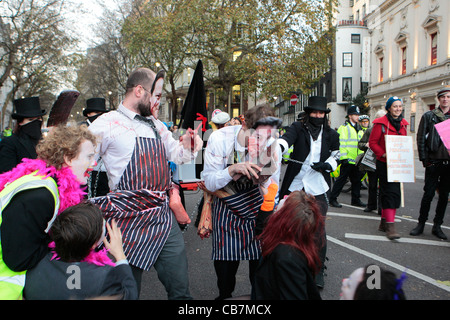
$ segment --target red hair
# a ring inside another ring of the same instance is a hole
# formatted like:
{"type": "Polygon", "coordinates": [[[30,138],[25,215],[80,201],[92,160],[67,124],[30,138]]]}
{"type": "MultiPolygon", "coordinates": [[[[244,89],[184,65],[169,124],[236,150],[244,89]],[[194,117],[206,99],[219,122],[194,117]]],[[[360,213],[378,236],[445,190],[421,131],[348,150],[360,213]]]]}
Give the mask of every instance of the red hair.
{"type": "Polygon", "coordinates": [[[280,209],[271,215],[263,232],[260,236],[263,257],[268,255],[280,244],[289,245],[299,250],[305,255],[309,267],[314,274],[319,270],[321,264],[318,252],[318,239],[322,239],[322,235],[324,230],[324,221],[314,196],[306,194],[304,191],[294,191],[288,197],[280,209]]]}

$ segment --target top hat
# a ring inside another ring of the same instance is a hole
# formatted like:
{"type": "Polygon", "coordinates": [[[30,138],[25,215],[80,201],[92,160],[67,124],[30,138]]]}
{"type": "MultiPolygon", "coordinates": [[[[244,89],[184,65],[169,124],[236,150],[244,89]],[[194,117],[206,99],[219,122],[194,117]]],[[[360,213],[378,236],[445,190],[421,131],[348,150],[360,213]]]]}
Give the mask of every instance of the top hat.
{"type": "Polygon", "coordinates": [[[103,98],[91,98],[87,100],[86,101],[86,107],[83,111],[83,115],[87,118],[87,114],[91,112],[100,112],[105,113],[110,111],[106,109],[105,99],[103,98]]]}
{"type": "Polygon", "coordinates": [[[45,110],[41,109],[39,99],[39,97],[31,97],[27,98],[19,99],[14,100],[14,104],[16,112],[10,115],[13,119],[26,118],[31,118],[38,117],[42,116],[46,114],[45,110]]]}
{"type": "Polygon", "coordinates": [[[347,115],[359,115],[360,113],[359,107],[354,105],[350,105],[352,106],[348,107],[347,111],[347,115]]]}
{"type": "Polygon", "coordinates": [[[308,100],[308,105],[304,107],[304,110],[309,113],[313,111],[321,111],[326,113],[326,114],[330,112],[331,111],[327,106],[327,100],[325,97],[315,96],[311,96],[308,100]]]}

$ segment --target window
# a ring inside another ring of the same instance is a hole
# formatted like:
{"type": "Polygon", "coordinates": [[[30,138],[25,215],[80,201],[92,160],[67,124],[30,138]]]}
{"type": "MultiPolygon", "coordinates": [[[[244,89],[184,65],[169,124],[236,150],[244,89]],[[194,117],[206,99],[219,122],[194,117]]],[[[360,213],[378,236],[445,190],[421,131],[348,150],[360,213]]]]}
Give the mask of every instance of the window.
{"type": "Polygon", "coordinates": [[[383,82],[384,77],[383,72],[383,57],[379,58],[379,81],[382,82],[383,82]]]}
{"type": "Polygon", "coordinates": [[[432,35],[431,33],[431,65],[435,65],[437,62],[437,33],[433,33],[432,35]]]}
{"type": "Polygon", "coordinates": [[[401,68],[401,73],[402,75],[406,74],[406,47],[402,47],[404,48],[401,48],[402,59],[401,63],[402,61],[401,68]]]}
{"type": "Polygon", "coordinates": [[[351,52],[349,53],[343,53],[343,67],[352,67],[352,54],[351,52]]]}
{"type": "Polygon", "coordinates": [[[351,34],[351,43],[360,44],[360,34],[351,34]]]}
{"type": "Polygon", "coordinates": [[[351,77],[349,78],[343,78],[342,87],[342,100],[345,101],[351,101],[352,99],[352,79],[351,77]]]}

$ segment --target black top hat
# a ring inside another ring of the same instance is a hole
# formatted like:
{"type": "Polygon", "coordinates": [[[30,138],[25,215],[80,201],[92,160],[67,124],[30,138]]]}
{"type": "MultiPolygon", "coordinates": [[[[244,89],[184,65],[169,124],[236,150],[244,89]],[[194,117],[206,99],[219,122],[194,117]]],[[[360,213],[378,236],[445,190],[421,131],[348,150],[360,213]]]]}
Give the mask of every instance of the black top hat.
{"type": "Polygon", "coordinates": [[[39,97],[30,97],[28,98],[18,99],[14,100],[15,112],[10,116],[14,119],[25,118],[32,118],[42,116],[46,114],[46,111],[40,108],[39,97]]]}
{"type": "Polygon", "coordinates": [[[304,107],[304,110],[309,113],[313,111],[322,111],[328,114],[331,110],[327,107],[327,100],[325,97],[315,96],[311,96],[308,100],[308,105],[304,107]]]}
{"type": "Polygon", "coordinates": [[[87,100],[86,101],[86,107],[83,111],[83,115],[87,118],[87,114],[91,112],[100,112],[105,113],[110,111],[106,109],[105,99],[103,98],[91,98],[87,100]]]}

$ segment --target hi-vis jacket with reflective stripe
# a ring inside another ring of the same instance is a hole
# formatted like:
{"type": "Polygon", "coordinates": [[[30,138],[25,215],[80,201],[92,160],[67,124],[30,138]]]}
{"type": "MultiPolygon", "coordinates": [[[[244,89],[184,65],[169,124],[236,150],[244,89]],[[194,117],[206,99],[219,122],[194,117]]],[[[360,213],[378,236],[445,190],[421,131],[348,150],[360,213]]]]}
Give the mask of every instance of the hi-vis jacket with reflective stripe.
{"type": "Polygon", "coordinates": [[[348,159],[349,163],[355,164],[355,160],[359,153],[364,153],[358,149],[358,142],[361,138],[364,132],[361,128],[359,124],[356,125],[357,130],[347,121],[346,123],[338,128],[340,147],[340,161],[348,159]]]}
{"type": "MultiPolygon", "coordinates": [[[[45,187],[50,191],[54,198],[55,202],[55,210],[52,218],[49,222],[45,231],[48,232],[58,212],[60,202],[58,188],[55,180],[49,177],[39,176],[38,177],[35,172],[24,176],[8,184],[0,193],[0,227],[2,222],[2,213],[4,209],[18,192],[32,189],[45,187]]],[[[26,271],[17,272],[13,271],[7,266],[3,260],[3,254],[0,237],[0,300],[4,300],[21,299],[23,288],[25,284],[25,277],[26,271]]]]}

